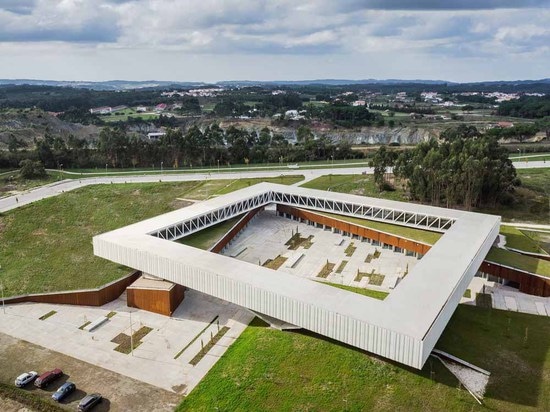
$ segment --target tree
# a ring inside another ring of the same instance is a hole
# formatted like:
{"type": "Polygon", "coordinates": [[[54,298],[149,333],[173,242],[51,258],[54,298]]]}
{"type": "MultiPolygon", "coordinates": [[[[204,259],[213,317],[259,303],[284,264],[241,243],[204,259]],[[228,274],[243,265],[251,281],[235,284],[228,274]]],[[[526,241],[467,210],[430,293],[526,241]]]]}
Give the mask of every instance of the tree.
{"type": "Polygon", "coordinates": [[[536,122],[536,126],[542,131],[545,133],[547,141],[548,140],[550,140],[550,116],[546,116],[536,122]]]}
{"type": "Polygon", "coordinates": [[[300,143],[304,143],[313,140],[314,136],[313,133],[309,127],[302,125],[298,127],[297,134],[296,133],[297,141],[300,143]]]}
{"type": "Polygon", "coordinates": [[[39,161],[34,161],[27,159],[20,161],[20,176],[26,179],[42,178],[47,174],[43,164],[39,161]]]}
{"type": "Polygon", "coordinates": [[[482,136],[477,138],[453,137],[451,141],[445,141],[440,144],[435,140],[418,144],[413,150],[402,152],[396,161],[394,172],[397,176],[407,181],[407,186],[412,199],[429,202],[433,204],[446,203],[447,207],[461,205],[469,209],[481,205],[489,205],[493,206],[498,202],[503,203],[508,201],[510,194],[518,183],[514,166],[508,157],[507,151],[499,145],[496,136],[482,136]]]}
{"type": "Polygon", "coordinates": [[[374,179],[375,183],[380,191],[393,189],[387,178],[387,172],[388,168],[393,167],[395,163],[396,157],[395,152],[386,150],[386,146],[381,146],[374,155],[373,159],[369,162],[369,166],[374,168],[374,179]]]}

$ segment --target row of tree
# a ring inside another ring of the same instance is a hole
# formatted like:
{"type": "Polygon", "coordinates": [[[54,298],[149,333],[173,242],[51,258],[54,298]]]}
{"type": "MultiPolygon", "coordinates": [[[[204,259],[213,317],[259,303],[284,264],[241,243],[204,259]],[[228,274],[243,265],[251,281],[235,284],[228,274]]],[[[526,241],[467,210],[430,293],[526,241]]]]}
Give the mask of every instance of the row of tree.
{"type": "Polygon", "coordinates": [[[463,134],[456,134],[440,143],[435,140],[418,144],[414,149],[398,153],[381,147],[370,162],[375,169],[374,179],[380,190],[392,189],[392,183],[388,178],[388,170],[393,169],[393,174],[401,183],[413,200],[451,207],[461,206],[468,209],[479,206],[494,206],[498,203],[505,204],[511,201],[514,187],[520,184],[514,167],[508,156],[508,152],[500,146],[495,136],[481,135],[470,130],[463,134]]]}
{"type": "Polygon", "coordinates": [[[316,139],[308,127],[300,127],[297,134],[298,142],[292,145],[283,135],[274,133],[267,127],[258,132],[237,128],[232,126],[224,130],[214,123],[203,129],[193,125],[186,133],[181,129],[168,129],[165,135],[156,140],[146,140],[119,127],[106,127],[101,131],[98,141],[93,144],[70,135],[68,139],[48,134],[42,139],[35,140],[33,148],[21,148],[16,138],[12,139],[9,152],[0,152],[0,168],[17,167],[23,159],[39,160],[48,168],[101,168],[162,167],[169,168],[259,163],[291,163],[307,161],[334,159],[346,159],[364,156],[359,152],[353,151],[350,144],[346,142],[335,144],[323,137],[316,139]]]}
{"type": "Polygon", "coordinates": [[[498,115],[507,116],[529,118],[542,118],[550,115],[550,95],[546,95],[544,96],[524,96],[519,99],[501,103],[497,111],[498,115]]]}

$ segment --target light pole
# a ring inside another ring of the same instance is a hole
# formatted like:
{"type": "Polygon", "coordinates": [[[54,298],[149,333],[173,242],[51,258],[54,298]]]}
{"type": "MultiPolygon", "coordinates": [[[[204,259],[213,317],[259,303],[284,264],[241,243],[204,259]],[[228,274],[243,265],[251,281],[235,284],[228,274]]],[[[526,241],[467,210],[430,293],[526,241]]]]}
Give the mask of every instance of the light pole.
{"type": "Polygon", "coordinates": [[[105,167],[105,173],[107,173],[108,164],[106,162],[105,167]]]}
{"type": "Polygon", "coordinates": [[[163,174],[163,161],[161,161],[161,174],[163,174]]]}
{"type": "Polygon", "coordinates": [[[520,163],[521,161],[521,149],[519,148],[517,149],[519,153],[519,159],[518,159],[520,163]]]}
{"type": "Polygon", "coordinates": [[[218,174],[220,171],[220,161],[218,158],[217,162],[218,170],[218,174]]]}
{"type": "MultiPolygon", "coordinates": [[[[3,283],[0,283],[0,287],[2,300],[2,305],[4,315],[6,313],[5,308],[4,292],[4,288],[3,283]]],[[[0,271],[2,268],[0,264],[0,266],[0,271]]]]}
{"type": "Polygon", "coordinates": [[[130,317],[130,338],[131,352],[132,357],[133,355],[133,336],[132,319],[132,313],[131,308],[129,313],[130,317]]]}

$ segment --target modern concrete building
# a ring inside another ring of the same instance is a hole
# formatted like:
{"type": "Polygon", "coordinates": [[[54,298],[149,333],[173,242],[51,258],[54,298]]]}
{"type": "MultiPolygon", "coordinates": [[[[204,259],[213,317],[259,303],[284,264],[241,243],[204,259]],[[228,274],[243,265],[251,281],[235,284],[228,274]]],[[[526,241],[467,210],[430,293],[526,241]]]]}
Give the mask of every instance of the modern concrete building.
{"type": "Polygon", "coordinates": [[[471,280],[475,275],[498,234],[500,217],[461,211],[274,184],[262,183],[94,237],[94,254],[107,259],[242,306],[256,312],[306,329],[416,368],[422,368],[453,313],[471,280]],[[174,241],[221,222],[271,204],[331,213],[434,231],[444,234],[386,299],[381,301],[282,272],[275,273],[270,269],[184,245],[174,241]]]}

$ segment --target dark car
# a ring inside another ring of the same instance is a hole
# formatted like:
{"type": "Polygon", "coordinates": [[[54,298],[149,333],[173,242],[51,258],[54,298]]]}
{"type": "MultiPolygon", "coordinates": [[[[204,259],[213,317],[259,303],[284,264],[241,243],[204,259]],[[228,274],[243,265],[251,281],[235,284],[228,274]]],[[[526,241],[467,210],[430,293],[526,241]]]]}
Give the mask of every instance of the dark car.
{"type": "Polygon", "coordinates": [[[79,412],[83,412],[91,410],[93,407],[102,401],[102,397],[99,393],[96,393],[85,396],[80,402],[77,409],[79,412]]]}
{"type": "Polygon", "coordinates": [[[66,396],[75,391],[76,387],[75,383],[70,382],[66,382],[60,387],[58,389],[53,395],[52,393],[52,399],[53,399],[58,402],[59,402],[65,398],[66,396]]]}
{"type": "Polygon", "coordinates": [[[57,368],[53,370],[46,372],[42,374],[34,381],[34,385],[38,387],[39,388],[44,388],[50,383],[62,376],[63,373],[61,369],[57,368]]]}

